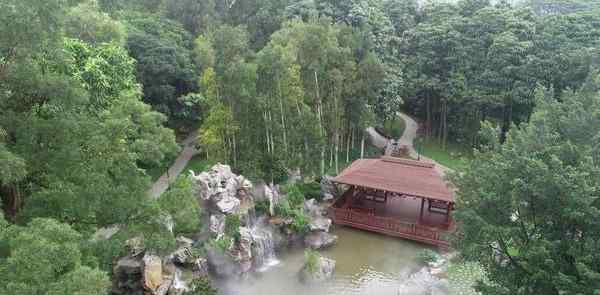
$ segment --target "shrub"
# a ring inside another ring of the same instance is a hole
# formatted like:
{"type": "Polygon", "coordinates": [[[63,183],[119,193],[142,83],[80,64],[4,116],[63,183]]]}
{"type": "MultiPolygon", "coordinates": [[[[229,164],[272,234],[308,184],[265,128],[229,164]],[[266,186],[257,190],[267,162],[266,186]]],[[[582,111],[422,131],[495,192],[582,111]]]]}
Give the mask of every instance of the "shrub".
{"type": "Polygon", "coordinates": [[[317,251],[309,249],[307,249],[304,254],[305,258],[305,266],[309,273],[313,274],[317,272],[318,271],[318,267],[319,261],[321,256],[320,255],[317,251]]]}
{"type": "Polygon", "coordinates": [[[175,225],[173,230],[175,235],[195,233],[200,227],[200,215],[201,211],[197,200],[194,196],[192,183],[188,177],[178,177],[175,183],[171,186],[169,190],[162,195],[158,200],[160,207],[160,209],[168,213],[173,219],[175,225]]]}
{"type": "Polygon", "coordinates": [[[287,200],[285,200],[276,206],[275,210],[276,214],[284,218],[291,218],[293,222],[289,225],[293,231],[297,233],[304,233],[308,232],[309,228],[309,218],[305,214],[303,208],[291,208],[287,200]]]}
{"type": "Polygon", "coordinates": [[[218,239],[213,239],[209,240],[207,244],[211,247],[212,247],[219,250],[223,253],[225,253],[231,246],[233,242],[231,237],[225,235],[218,239]]]}
{"type": "Polygon", "coordinates": [[[200,278],[197,278],[192,281],[191,286],[191,291],[188,293],[185,294],[196,295],[216,295],[218,290],[214,288],[209,278],[203,277],[200,278]]]}
{"type": "Polygon", "coordinates": [[[439,258],[439,254],[436,252],[430,249],[424,249],[417,253],[417,259],[420,263],[425,264],[426,264],[437,261],[439,258]]]}
{"type": "Polygon", "coordinates": [[[320,183],[316,181],[311,181],[313,182],[305,183],[301,182],[296,184],[296,185],[300,191],[304,196],[305,199],[314,199],[318,201],[322,201],[323,197],[321,193],[321,188],[320,183]]]}
{"type": "Polygon", "coordinates": [[[304,199],[305,201],[304,195],[301,190],[297,185],[292,185],[288,187],[287,195],[287,199],[289,204],[291,208],[302,208],[304,204],[304,199]]]}
{"type": "Polygon", "coordinates": [[[292,219],[291,227],[294,232],[300,233],[304,233],[308,232],[310,228],[309,225],[309,218],[305,215],[303,210],[301,209],[296,209],[292,211],[292,215],[290,216],[292,219]]]}
{"type": "Polygon", "coordinates": [[[233,214],[231,214],[226,216],[225,223],[225,234],[229,236],[234,238],[235,240],[239,240],[240,236],[240,231],[239,229],[241,225],[241,220],[239,215],[233,214]]]}
{"type": "Polygon", "coordinates": [[[260,216],[261,215],[265,215],[269,214],[269,208],[270,206],[269,201],[265,200],[261,200],[263,201],[259,201],[255,202],[255,209],[256,215],[260,216]]]}

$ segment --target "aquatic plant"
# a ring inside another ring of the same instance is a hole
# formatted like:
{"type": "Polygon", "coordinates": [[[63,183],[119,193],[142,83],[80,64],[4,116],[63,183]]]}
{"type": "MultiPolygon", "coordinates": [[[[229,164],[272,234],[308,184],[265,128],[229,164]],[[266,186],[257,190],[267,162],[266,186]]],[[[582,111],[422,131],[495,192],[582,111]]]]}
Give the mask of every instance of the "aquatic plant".
{"type": "Polygon", "coordinates": [[[417,253],[417,259],[420,263],[425,264],[426,264],[437,261],[440,257],[438,253],[433,250],[429,249],[423,249],[417,253]]]}
{"type": "Polygon", "coordinates": [[[305,259],[305,267],[308,272],[312,274],[317,273],[318,269],[319,260],[321,256],[320,255],[317,251],[311,249],[307,249],[304,253],[305,259]]]}

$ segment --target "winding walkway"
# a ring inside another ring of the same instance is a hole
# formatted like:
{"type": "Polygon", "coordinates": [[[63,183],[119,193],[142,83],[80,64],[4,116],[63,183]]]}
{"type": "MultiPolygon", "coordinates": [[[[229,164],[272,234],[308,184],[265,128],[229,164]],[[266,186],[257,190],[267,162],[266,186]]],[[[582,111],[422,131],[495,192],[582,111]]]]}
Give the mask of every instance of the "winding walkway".
{"type": "MultiPolygon", "coordinates": [[[[444,175],[448,172],[453,170],[438,163],[432,159],[418,154],[414,147],[414,141],[417,137],[418,123],[412,118],[406,114],[401,112],[396,113],[405,123],[405,128],[401,138],[397,139],[398,143],[407,147],[411,157],[416,159],[418,158],[422,161],[434,163],[436,171],[442,175],[444,175]]],[[[377,147],[385,150],[385,155],[390,155],[391,151],[389,143],[393,141],[386,138],[376,131],[373,127],[370,127],[365,131],[370,135],[371,143],[377,147]]]]}
{"type": "Polygon", "coordinates": [[[196,149],[196,145],[198,134],[197,132],[192,132],[187,138],[182,141],[183,148],[179,155],[173,163],[165,173],[154,183],[148,193],[151,198],[156,199],[163,193],[167,190],[169,186],[181,173],[193,156],[199,153],[199,149],[196,149]]]}

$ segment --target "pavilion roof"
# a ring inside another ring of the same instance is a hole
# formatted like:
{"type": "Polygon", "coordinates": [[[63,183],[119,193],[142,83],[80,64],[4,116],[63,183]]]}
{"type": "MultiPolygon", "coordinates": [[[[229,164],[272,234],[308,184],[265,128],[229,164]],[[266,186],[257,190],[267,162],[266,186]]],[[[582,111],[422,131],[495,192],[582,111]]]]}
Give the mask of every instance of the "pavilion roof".
{"type": "Polygon", "coordinates": [[[389,157],[385,156],[377,159],[358,159],[332,180],[337,183],[363,187],[419,197],[449,202],[454,202],[453,192],[452,192],[443,178],[434,168],[435,164],[406,159],[389,157]]]}

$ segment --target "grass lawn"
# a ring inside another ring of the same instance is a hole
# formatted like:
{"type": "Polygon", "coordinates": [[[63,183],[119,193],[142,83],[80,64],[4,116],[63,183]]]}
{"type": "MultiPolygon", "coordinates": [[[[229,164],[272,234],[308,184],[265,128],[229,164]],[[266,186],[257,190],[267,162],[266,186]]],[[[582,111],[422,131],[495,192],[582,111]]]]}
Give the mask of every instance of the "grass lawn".
{"type": "Polygon", "coordinates": [[[186,173],[187,174],[189,170],[193,170],[195,173],[199,173],[207,170],[215,164],[211,161],[205,159],[204,155],[200,154],[193,156],[191,159],[187,164],[182,173],[186,173]]]}
{"type": "Polygon", "coordinates": [[[441,164],[449,168],[460,172],[466,168],[467,162],[471,155],[471,151],[467,147],[456,144],[450,143],[447,144],[446,150],[442,149],[442,148],[435,139],[418,139],[414,146],[418,152],[427,157],[432,159],[441,164]]]}

